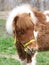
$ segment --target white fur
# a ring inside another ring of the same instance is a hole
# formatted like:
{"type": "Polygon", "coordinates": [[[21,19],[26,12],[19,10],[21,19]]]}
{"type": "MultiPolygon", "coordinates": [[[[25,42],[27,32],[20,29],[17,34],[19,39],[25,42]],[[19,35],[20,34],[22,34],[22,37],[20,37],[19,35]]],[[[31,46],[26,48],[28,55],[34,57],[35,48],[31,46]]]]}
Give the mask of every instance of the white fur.
{"type": "Polygon", "coordinates": [[[36,59],[37,51],[32,58],[32,64],[30,65],[36,65],[37,61],[36,63],[36,59]]]}
{"type": "Polygon", "coordinates": [[[34,31],[34,36],[37,41],[37,36],[39,31],[34,31]]]}
{"type": "Polygon", "coordinates": [[[36,61],[37,51],[32,58],[32,62],[31,63],[27,63],[27,65],[36,65],[36,61]]]}
{"type": "Polygon", "coordinates": [[[49,10],[45,11],[44,10],[44,14],[49,14],[49,10]]]}
{"type": "Polygon", "coordinates": [[[19,60],[21,65],[36,65],[37,61],[36,63],[36,57],[38,53],[37,50],[36,52],[32,58],[32,62],[31,63],[27,63],[27,59],[23,60],[24,61],[19,60]]]}
{"type": "Polygon", "coordinates": [[[33,65],[31,63],[27,63],[27,65],[33,65]]]}
{"type": "Polygon", "coordinates": [[[49,16],[45,14],[49,14],[49,9],[48,11],[44,11],[44,13],[46,17],[46,22],[49,22],[49,16]]]}
{"type": "Polygon", "coordinates": [[[49,16],[46,16],[46,21],[49,22],[49,16]]]}
{"type": "Polygon", "coordinates": [[[20,61],[21,65],[26,65],[27,64],[27,60],[26,59],[22,61],[20,61]]]}
{"type": "Polygon", "coordinates": [[[19,6],[18,6],[11,11],[7,20],[6,25],[6,29],[9,34],[13,34],[13,31],[12,24],[15,17],[16,16],[19,14],[28,13],[32,14],[31,15],[32,20],[35,25],[37,22],[37,20],[34,14],[31,9],[31,8],[28,4],[24,4],[19,6]]]}

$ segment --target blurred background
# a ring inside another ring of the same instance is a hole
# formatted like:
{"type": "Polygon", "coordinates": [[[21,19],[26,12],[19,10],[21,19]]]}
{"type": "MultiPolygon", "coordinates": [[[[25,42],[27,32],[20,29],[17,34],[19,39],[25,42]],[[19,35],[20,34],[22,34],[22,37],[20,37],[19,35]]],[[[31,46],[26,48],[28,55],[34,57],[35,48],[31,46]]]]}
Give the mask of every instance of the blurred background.
{"type": "Polygon", "coordinates": [[[48,10],[49,8],[49,0],[0,0],[0,11],[5,11],[10,10],[16,6],[17,5],[19,5],[23,3],[28,3],[34,8],[35,7],[39,9],[40,10],[48,10]]]}
{"type": "MultiPolygon", "coordinates": [[[[33,8],[37,8],[37,9],[42,11],[45,10],[49,10],[49,0],[0,0],[0,65],[20,65],[20,62],[18,60],[17,51],[14,44],[13,43],[14,40],[12,36],[11,36],[6,32],[6,28],[5,27],[7,18],[9,13],[12,9],[18,5],[20,5],[24,3],[25,5],[26,3],[31,5],[33,8]]],[[[49,51],[45,51],[47,52],[40,52],[37,57],[37,65],[49,65],[49,51]]]]}
{"type": "Polygon", "coordinates": [[[49,10],[49,0],[0,0],[0,18],[7,18],[8,12],[9,11],[18,5],[20,5],[24,3],[26,4],[26,3],[31,5],[33,8],[37,8],[39,10],[43,10],[41,11],[45,10],[49,10]]]}

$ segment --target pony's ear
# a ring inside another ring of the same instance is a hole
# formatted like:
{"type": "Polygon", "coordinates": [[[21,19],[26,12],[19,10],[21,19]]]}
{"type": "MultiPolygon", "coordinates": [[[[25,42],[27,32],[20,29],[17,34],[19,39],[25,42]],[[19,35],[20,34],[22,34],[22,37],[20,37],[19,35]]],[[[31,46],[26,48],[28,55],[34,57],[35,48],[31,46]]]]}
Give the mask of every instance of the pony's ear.
{"type": "Polygon", "coordinates": [[[15,24],[16,23],[19,17],[17,15],[14,19],[15,24]]]}
{"type": "Polygon", "coordinates": [[[29,13],[29,16],[31,16],[31,13],[29,13]]]}
{"type": "Polygon", "coordinates": [[[15,29],[17,21],[19,17],[17,15],[14,19],[13,25],[14,29],[15,29]]]}

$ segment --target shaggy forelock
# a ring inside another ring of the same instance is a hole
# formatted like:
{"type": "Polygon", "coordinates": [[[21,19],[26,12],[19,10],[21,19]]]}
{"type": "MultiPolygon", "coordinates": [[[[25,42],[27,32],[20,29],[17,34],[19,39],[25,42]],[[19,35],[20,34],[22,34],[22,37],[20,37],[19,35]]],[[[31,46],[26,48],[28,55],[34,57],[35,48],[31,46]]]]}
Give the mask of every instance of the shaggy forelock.
{"type": "Polygon", "coordinates": [[[33,30],[34,26],[34,25],[31,19],[30,14],[21,14],[23,15],[19,15],[18,18],[18,20],[16,15],[16,18],[17,20],[15,20],[16,24],[16,27],[21,30],[21,29],[26,30],[28,28],[32,28],[33,30]]]}

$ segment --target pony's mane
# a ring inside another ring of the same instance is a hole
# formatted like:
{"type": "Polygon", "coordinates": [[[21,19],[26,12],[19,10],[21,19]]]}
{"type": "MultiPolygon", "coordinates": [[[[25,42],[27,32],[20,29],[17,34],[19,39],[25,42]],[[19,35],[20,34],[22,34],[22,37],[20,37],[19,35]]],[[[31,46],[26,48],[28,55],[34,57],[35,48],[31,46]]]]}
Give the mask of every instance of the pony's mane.
{"type": "Polygon", "coordinates": [[[23,5],[18,6],[11,11],[8,18],[6,23],[6,27],[7,31],[11,34],[13,33],[13,26],[12,28],[13,21],[15,17],[16,16],[20,14],[26,13],[30,13],[31,15],[32,21],[35,25],[37,21],[37,20],[32,10],[31,6],[27,4],[23,4],[23,5]]]}

